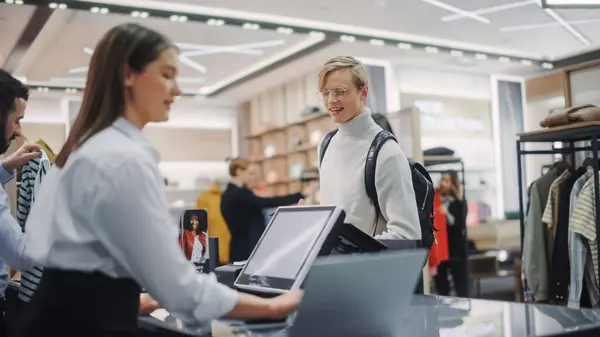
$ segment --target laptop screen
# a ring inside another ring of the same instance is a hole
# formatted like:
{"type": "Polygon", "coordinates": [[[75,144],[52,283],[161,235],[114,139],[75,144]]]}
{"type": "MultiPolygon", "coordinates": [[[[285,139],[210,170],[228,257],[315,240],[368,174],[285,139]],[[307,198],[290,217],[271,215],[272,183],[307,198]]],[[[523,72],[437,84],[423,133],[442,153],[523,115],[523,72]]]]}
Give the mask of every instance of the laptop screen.
{"type": "Polygon", "coordinates": [[[267,289],[285,291],[292,289],[296,284],[299,276],[305,268],[310,267],[329,232],[339,217],[339,210],[334,206],[295,206],[291,207],[281,207],[273,216],[268,226],[237,280],[235,285],[242,288],[251,288],[263,290],[267,289]]]}

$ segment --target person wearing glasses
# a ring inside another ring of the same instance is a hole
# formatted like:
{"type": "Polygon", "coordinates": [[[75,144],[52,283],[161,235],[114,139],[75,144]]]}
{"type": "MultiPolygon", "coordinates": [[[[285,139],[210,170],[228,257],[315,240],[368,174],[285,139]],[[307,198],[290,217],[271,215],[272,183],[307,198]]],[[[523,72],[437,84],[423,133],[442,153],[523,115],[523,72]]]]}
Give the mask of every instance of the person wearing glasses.
{"type": "MultiPolygon", "coordinates": [[[[320,72],[318,79],[319,95],[325,108],[337,126],[338,131],[331,140],[321,161],[320,170],[320,204],[335,204],[345,209],[347,221],[377,239],[396,239],[421,240],[421,232],[411,174],[407,158],[397,142],[389,141],[384,144],[379,152],[376,165],[375,183],[382,216],[378,216],[366,193],[364,171],[367,154],[373,140],[382,129],[373,119],[366,103],[369,90],[367,70],[361,62],[350,56],[340,56],[328,60],[320,72]]],[[[317,149],[320,156],[322,141],[317,149]]]]}

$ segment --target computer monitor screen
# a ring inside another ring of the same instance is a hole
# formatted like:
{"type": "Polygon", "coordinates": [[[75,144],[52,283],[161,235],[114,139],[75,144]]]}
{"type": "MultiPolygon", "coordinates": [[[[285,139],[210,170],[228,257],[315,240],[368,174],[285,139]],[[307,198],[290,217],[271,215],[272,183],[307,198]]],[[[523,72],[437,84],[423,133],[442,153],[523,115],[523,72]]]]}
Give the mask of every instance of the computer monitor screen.
{"type": "Polygon", "coordinates": [[[294,289],[299,287],[322,246],[330,231],[339,220],[343,221],[343,214],[340,208],[333,206],[292,206],[290,207],[280,207],[273,216],[268,226],[235,283],[238,288],[265,292],[278,293],[294,289]]]}

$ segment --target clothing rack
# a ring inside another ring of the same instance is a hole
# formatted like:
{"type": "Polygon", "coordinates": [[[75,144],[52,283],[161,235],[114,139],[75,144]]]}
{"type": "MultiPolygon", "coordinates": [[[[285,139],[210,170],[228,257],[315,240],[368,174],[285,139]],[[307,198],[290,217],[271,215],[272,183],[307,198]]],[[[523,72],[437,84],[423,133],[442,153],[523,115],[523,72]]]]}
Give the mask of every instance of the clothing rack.
{"type": "MultiPolygon", "coordinates": [[[[571,160],[573,165],[575,164],[575,153],[583,151],[592,151],[594,174],[594,186],[595,210],[596,214],[595,218],[596,230],[600,234],[600,198],[598,157],[600,134],[600,122],[585,122],[562,126],[536,131],[517,134],[518,138],[516,142],[517,152],[518,183],[519,193],[519,209],[521,249],[523,248],[525,211],[524,210],[524,193],[528,189],[524,185],[522,167],[522,156],[527,155],[562,154],[566,154],[571,156],[571,160]],[[523,149],[523,143],[552,143],[554,142],[563,142],[563,148],[548,150],[527,150],[523,149]],[[589,141],[591,145],[587,146],[576,147],[576,142],[589,141]]],[[[596,239],[600,247],[600,235],[596,235],[596,239]]]]}
{"type": "Polygon", "coordinates": [[[424,156],[423,158],[424,166],[429,173],[442,173],[453,172],[460,173],[462,182],[463,191],[462,195],[464,199],[466,196],[465,171],[464,163],[462,159],[457,157],[451,156],[424,156]],[[429,169],[429,167],[441,166],[443,165],[458,165],[460,169],[429,169]]]}

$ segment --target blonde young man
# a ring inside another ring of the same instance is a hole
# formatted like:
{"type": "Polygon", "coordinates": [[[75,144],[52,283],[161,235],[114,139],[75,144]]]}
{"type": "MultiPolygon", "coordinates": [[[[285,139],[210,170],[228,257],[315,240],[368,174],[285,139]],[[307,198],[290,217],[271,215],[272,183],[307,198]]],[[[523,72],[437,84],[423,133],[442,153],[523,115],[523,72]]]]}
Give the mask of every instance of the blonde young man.
{"type": "MultiPolygon", "coordinates": [[[[415,196],[408,160],[398,144],[393,141],[388,141],[382,146],[377,158],[375,177],[375,183],[382,216],[377,217],[376,212],[367,195],[364,174],[366,157],[373,140],[382,129],[372,118],[370,110],[365,107],[368,93],[368,77],[365,65],[351,57],[342,56],[333,58],[326,62],[319,75],[319,95],[332,120],[337,124],[338,131],[331,140],[322,159],[320,167],[320,204],[336,204],[346,211],[346,221],[378,239],[398,239],[421,240],[421,233],[415,196]]],[[[323,144],[319,144],[319,154],[323,144]]]]}

